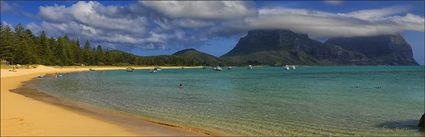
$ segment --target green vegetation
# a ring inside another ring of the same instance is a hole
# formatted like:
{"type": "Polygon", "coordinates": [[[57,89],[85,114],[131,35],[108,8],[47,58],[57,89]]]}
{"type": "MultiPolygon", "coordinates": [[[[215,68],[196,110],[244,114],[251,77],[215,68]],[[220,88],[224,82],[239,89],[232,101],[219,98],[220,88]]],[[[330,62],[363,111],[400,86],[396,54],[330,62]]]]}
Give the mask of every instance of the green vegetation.
{"type": "Polygon", "coordinates": [[[34,35],[29,29],[24,28],[24,26],[20,24],[16,25],[15,29],[5,25],[1,24],[0,60],[5,60],[13,64],[37,64],[50,65],[69,66],[85,64],[86,65],[117,65],[121,66],[136,65],[158,65],[181,66],[193,66],[204,65],[205,63],[192,59],[173,55],[153,56],[139,56],[121,51],[115,50],[102,49],[102,46],[98,45],[94,48],[89,41],[85,41],[83,47],[80,46],[80,41],[78,40],[69,39],[66,35],[62,37],[55,38],[47,36],[44,31],[38,36],[34,35]]]}
{"type": "Polygon", "coordinates": [[[196,50],[192,48],[188,49],[187,49],[179,51],[173,54],[174,55],[181,57],[192,59],[196,60],[200,62],[204,62],[206,66],[216,66],[221,64],[221,61],[217,57],[201,52],[196,50]]]}

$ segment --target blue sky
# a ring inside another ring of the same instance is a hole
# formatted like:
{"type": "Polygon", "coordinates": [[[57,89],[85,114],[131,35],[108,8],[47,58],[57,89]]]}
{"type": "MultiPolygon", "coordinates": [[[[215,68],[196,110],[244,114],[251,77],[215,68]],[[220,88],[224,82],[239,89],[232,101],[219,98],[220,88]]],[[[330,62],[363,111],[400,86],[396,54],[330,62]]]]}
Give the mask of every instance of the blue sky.
{"type": "Polygon", "coordinates": [[[170,54],[186,48],[194,48],[204,52],[219,56],[232,49],[240,38],[245,35],[248,30],[257,29],[289,29],[296,32],[308,34],[311,38],[323,41],[328,38],[342,36],[346,37],[401,33],[413,49],[415,59],[420,63],[424,64],[424,1],[225,1],[195,2],[191,1],[179,2],[164,1],[158,2],[150,1],[29,1],[1,1],[1,21],[5,24],[15,25],[20,22],[37,34],[44,29],[49,35],[54,37],[66,34],[71,37],[90,41],[95,44],[100,44],[106,48],[123,50],[141,55],[155,55],[170,54]]]}

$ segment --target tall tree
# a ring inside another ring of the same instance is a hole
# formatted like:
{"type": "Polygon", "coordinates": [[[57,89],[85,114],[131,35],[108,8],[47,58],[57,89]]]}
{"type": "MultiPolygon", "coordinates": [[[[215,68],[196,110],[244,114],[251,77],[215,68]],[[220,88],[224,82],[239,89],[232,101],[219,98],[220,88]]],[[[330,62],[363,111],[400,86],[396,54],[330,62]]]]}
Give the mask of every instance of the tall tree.
{"type": "Polygon", "coordinates": [[[33,52],[29,47],[25,32],[25,29],[23,25],[21,24],[17,24],[15,28],[16,40],[12,45],[16,50],[14,50],[14,56],[13,60],[18,64],[29,64],[33,63],[32,52],[33,52]]]}
{"type": "Polygon", "coordinates": [[[91,48],[90,43],[87,39],[86,41],[83,48],[82,53],[83,51],[83,60],[84,64],[88,65],[90,61],[90,50],[91,48]]]}
{"type": "Polygon", "coordinates": [[[1,28],[0,39],[0,59],[3,59],[8,61],[11,62],[13,58],[13,54],[12,54],[14,51],[13,43],[15,42],[14,35],[10,26],[2,24],[0,24],[1,28]]]}
{"type": "Polygon", "coordinates": [[[48,38],[44,31],[42,31],[41,34],[40,33],[38,40],[39,38],[39,43],[40,47],[39,54],[41,55],[42,59],[41,63],[43,64],[52,65],[53,65],[53,55],[51,47],[50,48],[48,38]]]}
{"type": "Polygon", "coordinates": [[[95,61],[97,65],[104,65],[104,54],[101,46],[99,45],[98,45],[95,52],[95,61]]]}

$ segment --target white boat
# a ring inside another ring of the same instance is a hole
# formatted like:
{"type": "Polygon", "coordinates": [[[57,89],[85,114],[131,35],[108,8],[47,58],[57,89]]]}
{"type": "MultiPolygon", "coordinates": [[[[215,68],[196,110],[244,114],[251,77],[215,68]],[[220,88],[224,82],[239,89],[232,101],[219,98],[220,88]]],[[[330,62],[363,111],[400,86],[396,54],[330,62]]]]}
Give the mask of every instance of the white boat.
{"type": "Polygon", "coordinates": [[[219,66],[217,66],[213,68],[213,70],[218,71],[222,71],[222,68],[219,66]]]}
{"type": "Polygon", "coordinates": [[[158,71],[154,69],[150,70],[150,73],[157,73],[158,71]]]}
{"type": "Polygon", "coordinates": [[[296,69],[295,65],[292,65],[292,69],[295,70],[296,69]]]}
{"type": "Polygon", "coordinates": [[[288,70],[290,69],[288,65],[285,65],[285,69],[288,70]]]}
{"type": "Polygon", "coordinates": [[[129,67],[125,69],[127,70],[125,71],[129,72],[133,72],[135,69],[131,67],[129,67]]]}
{"type": "Polygon", "coordinates": [[[226,69],[231,70],[233,68],[230,66],[226,69]]]}
{"type": "Polygon", "coordinates": [[[154,70],[160,71],[163,70],[159,67],[155,67],[154,70]]]}
{"type": "Polygon", "coordinates": [[[253,69],[252,65],[250,65],[249,64],[248,69],[253,69]]]}

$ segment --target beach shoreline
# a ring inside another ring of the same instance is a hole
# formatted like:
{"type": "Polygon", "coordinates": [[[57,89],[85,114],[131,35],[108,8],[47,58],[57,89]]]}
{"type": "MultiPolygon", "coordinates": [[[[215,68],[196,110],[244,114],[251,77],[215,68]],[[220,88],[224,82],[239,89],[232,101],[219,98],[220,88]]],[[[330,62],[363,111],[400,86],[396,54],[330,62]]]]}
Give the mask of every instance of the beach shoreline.
{"type": "MultiPolygon", "coordinates": [[[[59,68],[42,66],[32,69],[23,69],[16,72],[11,72],[6,69],[1,69],[1,136],[33,136],[42,135],[65,136],[91,135],[100,136],[182,136],[202,136],[209,135],[209,133],[199,130],[187,128],[141,119],[137,120],[118,113],[114,114],[100,110],[93,111],[91,108],[83,107],[63,102],[39,91],[30,91],[24,84],[41,75],[60,73],[70,73],[75,72],[88,71],[89,67],[69,67],[59,68]],[[22,93],[24,91],[30,93],[22,93]],[[15,93],[20,91],[21,93],[15,93]]],[[[96,70],[125,70],[127,67],[91,67],[96,70]]],[[[133,67],[137,69],[150,69],[154,67],[133,67]]],[[[180,67],[161,67],[164,68],[182,68],[180,67]]],[[[192,67],[184,67],[187,68],[194,68],[192,67]]]]}

